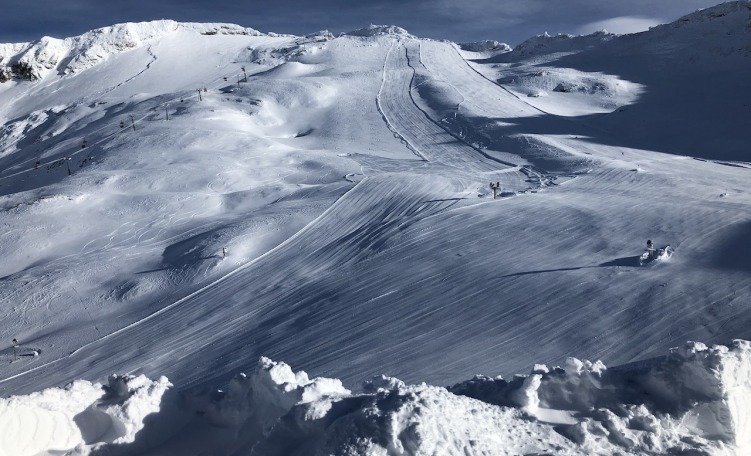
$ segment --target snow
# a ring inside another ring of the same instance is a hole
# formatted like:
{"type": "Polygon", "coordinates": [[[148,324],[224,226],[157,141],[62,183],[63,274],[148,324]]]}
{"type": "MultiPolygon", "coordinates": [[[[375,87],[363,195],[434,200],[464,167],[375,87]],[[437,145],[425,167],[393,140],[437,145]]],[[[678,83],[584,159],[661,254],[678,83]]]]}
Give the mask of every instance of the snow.
{"type": "Polygon", "coordinates": [[[52,388],[26,396],[16,396],[0,400],[0,455],[29,455],[40,454],[56,450],[72,450],[87,445],[105,442],[117,445],[132,443],[144,425],[144,417],[160,412],[160,400],[171,385],[164,376],[154,382],[143,376],[116,376],[112,375],[107,386],[79,380],[67,385],[64,389],[52,388]]]}
{"type": "Polygon", "coordinates": [[[521,43],[511,50],[511,54],[516,59],[521,59],[533,57],[544,59],[587,49],[595,48],[600,45],[613,39],[617,36],[603,31],[599,31],[588,35],[581,36],[577,36],[566,34],[559,34],[551,36],[547,33],[533,37],[521,43]]]}
{"type": "Polygon", "coordinates": [[[655,27],[646,32],[619,36],[602,32],[585,36],[543,35],[530,39],[516,47],[512,52],[476,61],[472,66],[492,80],[499,82],[534,106],[552,114],[577,118],[592,128],[609,132],[617,131],[617,145],[704,158],[749,161],[742,151],[749,138],[742,132],[747,131],[743,118],[747,109],[745,97],[727,96],[728,90],[735,93],[748,91],[750,77],[748,61],[751,50],[747,32],[750,13],[749,2],[745,0],[725,3],[686,16],[672,23],[655,27]],[[705,113],[722,112],[727,122],[717,124],[705,113]],[[559,85],[573,89],[562,92],[554,91],[559,85]]]}
{"type": "Polygon", "coordinates": [[[81,453],[150,454],[305,454],[312,447],[325,454],[462,452],[564,454],[744,454],[748,446],[748,344],[750,338],[751,244],[747,111],[750,3],[746,1],[722,4],[639,34],[539,37],[512,51],[494,42],[465,45],[417,38],[394,26],[373,26],[336,38],[324,31],[303,37],[269,34],[229,24],[187,24],[170,21],[114,25],[76,37],[0,46],[4,69],[23,58],[39,79],[12,78],[0,84],[0,336],[0,396],[7,397],[0,421],[0,445],[7,454],[81,453]],[[645,240],[672,247],[670,260],[639,266],[645,240]]]}
{"type": "Polygon", "coordinates": [[[351,394],[337,379],[309,378],[304,371],[293,372],[289,365],[261,357],[251,375],[237,374],[226,388],[184,396],[171,393],[172,385],[163,377],[153,382],[142,376],[110,377],[108,386],[78,380],[63,389],[53,388],[37,393],[0,400],[0,419],[11,420],[0,427],[0,454],[26,456],[54,450],[80,454],[178,454],[186,449],[218,455],[227,454],[301,455],[306,454],[462,454],[468,451],[483,454],[674,454],[693,450],[702,454],[746,454],[751,448],[748,399],[751,389],[751,342],[736,340],[731,347],[689,343],[671,351],[669,355],[632,365],[607,368],[601,363],[569,358],[562,368],[537,365],[529,376],[517,375],[511,380],[479,376],[448,388],[424,384],[412,385],[382,375],[364,383],[362,393],[351,394]]]}
{"type": "Polygon", "coordinates": [[[369,26],[359,29],[347,32],[342,35],[345,35],[363,37],[374,37],[386,35],[387,36],[393,36],[407,38],[412,38],[414,37],[401,27],[390,25],[380,25],[370,24],[369,26]]]}
{"type": "Polygon", "coordinates": [[[179,23],[169,20],[151,22],[127,23],[96,29],[77,37],[62,40],[46,36],[33,43],[21,43],[0,46],[0,63],[6,64],[26,63],[31,67],[30,78],[41,79],[50,74],[51,70],[56,70],[62,74],[77,74],[106,60],[112,55],[142,46],[150,40],[161,38],[182,29],[209,35],[261,35],[259,31],[230,24],[213,24],[179,23]]]}

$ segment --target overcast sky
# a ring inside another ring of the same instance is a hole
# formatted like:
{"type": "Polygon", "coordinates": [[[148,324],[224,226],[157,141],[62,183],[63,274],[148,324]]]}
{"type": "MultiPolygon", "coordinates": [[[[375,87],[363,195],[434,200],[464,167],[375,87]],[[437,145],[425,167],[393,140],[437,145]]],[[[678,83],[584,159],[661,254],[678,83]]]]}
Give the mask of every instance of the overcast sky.
{"type": "Polygon", "coordinates": [[[644,30],[653,25],[671,21],[694,10],[720,3],[716,0],[371,0],[267,0],[211,0],[0,0],[0,42],[27,42],[46,35],[60,38],[77,35],[92,29],[117,23],[162,19],[196,22],[229,22],[261,30],[302,35],[325,29],[337,33],[375,24],[397,25],[420,37],[447,39],[458,42],[493,39],[515,45],[527,38],[543,32],[581,34],[603,29],[616,33],[626,33],[644,30]]]}

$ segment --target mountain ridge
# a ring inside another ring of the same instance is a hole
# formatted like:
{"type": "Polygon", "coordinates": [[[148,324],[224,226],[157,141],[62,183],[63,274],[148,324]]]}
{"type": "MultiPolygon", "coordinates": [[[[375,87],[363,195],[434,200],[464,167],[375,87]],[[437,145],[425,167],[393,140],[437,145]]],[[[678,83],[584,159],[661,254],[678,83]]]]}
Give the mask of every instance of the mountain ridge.
{"type": "Polygon", "coordinates": [[[12,77],[30,80],[41,79],[55,70],[61,75],[76,74],[105,60],[111,55],[141,46],[146,42],[180,30],[189,30],[208,35],[222,34],[256,36],[263,35],[256,30],[232,24],[212,23],[191,23],[168,20],[133,23],[129,22],[96,29],[77,36],[61,39],[46,37],[27,43],[0,44],[0,74],[6,82],[12,77]]]}
{"type": "MultiPolygon", "coordinates": [[[[165,19],[135,23],[128,22],[100,28],[76,36],[63,39],[44,37],[32,42],[0,44],[0,83],[14,78],[32,80],[41,79],[54,69],[63,74],[75,74],[105,59],[112,53],[122,52],[140,45],[145,41],[174,32],[181,28],[204,34],[236,34],[258,36],[263,34],[255,29],[227,23],[202,23],[180,22],[165,19]]],[[[747,0],[735,0],[687,14],[670,23],[657,26],[646,32],[630,34],[634,36],[665,37],[666,26],[673,29],[689,27],[708,22],[719,23],[727,30],[727,16],[742,16],[745,11],[745,26],[747,33],[751,28],[751,2],[747,0]]],[[[543,52],[555,52],[556,43],[564,43],[565,48],[571,48],[571,40],[578,41],[585,47],[590,49],[596,45],[613,39],[616,35],[603,31],[579,36],[561,34],[552,36],[547,34],[529,38],[512,49],[501,46],[504,51],[511,51],[510,56],[525,57],[543,52]]],[[[371,25],[360,29],[342,33],[339,35],[360,36],[393,35],[407,38],[414,37],[403,28],[393,25],[371,25]]],[[[493,50],[497,50],[501,43],[489,41],[474,43],[478,46],[489,47],[491,42],[493,50]]],[[[742,18],[730,23],[736,29],[741,28],[742,18]]],[[[745,47],[745,55],[751,54],[751,45],[745,47]]],[[[268,36],[286,36],[270,32],[268,36]]],[[[472,43],[464,43],[471,51],[472,43]]],[[[649,45],[655,38],[646,38],[649,45]]]]}

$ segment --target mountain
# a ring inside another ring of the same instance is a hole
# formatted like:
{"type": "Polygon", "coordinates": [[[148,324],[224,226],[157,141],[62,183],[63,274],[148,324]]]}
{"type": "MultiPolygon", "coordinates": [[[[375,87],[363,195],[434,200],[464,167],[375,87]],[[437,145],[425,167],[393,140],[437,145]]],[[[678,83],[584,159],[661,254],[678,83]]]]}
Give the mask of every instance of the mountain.
{"type": "Polygon", "coordinates": [[[417,38],[397,26],[371,26],[335,37],[326,30],[303,37],[262,33],[235,25],[161,21],[110,26],[69,39],[0,45],[0,212],[0,339],[20,343],[0,350],[0,392],[0,441],[0,454],[37,454],[60,450],[82,454],[186,454],[193,450],[221,454],[303,454],[311,447],[327,454],[408,454],[473,451],[495,454],[620,454],[742,454],[748,447],[746,428],[750,329],[751,237],[747,112],[751,1],[725,3],[637,35],[539,36],[513,49],[494,41],[458,44],[417,38]],[[646,239],[674,251],[670,258],[641,265],[646,239]],[[278,359],[312,374],[295,373],[278,359]]]}
{"type": "Polygon", "coordinates": [[[751,3],[744,1],[726,3],[688,15],[670,24],[661,25],[642,33],[619,36],[601,32],[586,36],[539,36],[522,43],[511,52],[486,59],[479,68],[487,77],[498,81],[535,106],[554,114],[576,117],[579,121],[604,132],[619,131],[615,138],[602,134],[596,140],[610,144],[710,159],[750,161],[745,146],[750,140],[746,118],[749,111],[748,97],[735,95],[751,91],[751,10],[751,3]]]}
{"type": "Polygon", "coordinates": [[[49,37],[44,37],[35,42],[0,45],[0,63],[4,66],[0,71],[6,81],[12,78],[32,80],[42,79],[55,69],[60,75],[76,74],[105,61],[110,57],[124,51],[142,46],[151,40],[162,38],[182,30],[189,30],[206,35],[214,35],[219,34],[260,36],[261,32],[231,24],[213,24],[179,23],[168,20],[146,23],[126,23],[97,29],[79,36],[62,40],[49,37]]]}

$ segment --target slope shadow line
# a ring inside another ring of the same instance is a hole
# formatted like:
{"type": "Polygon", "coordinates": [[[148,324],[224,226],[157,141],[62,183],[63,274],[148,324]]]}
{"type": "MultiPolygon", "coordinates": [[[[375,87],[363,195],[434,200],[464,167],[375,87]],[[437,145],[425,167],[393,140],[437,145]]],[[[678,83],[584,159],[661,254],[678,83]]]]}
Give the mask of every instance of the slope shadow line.
{"type": "MultiPolygon", "coordinates": [[[[405,52],[407,64],[413,71],[413,76],[410,85],[409,96],[415,108],[421,112],[426,117],[428,121],[434,124],[451,136],[456,139],[457,142],[466,146],[472,149],[477,153],[486,159],[492,162],[501,164],[511,168],[519,166],[518,164],[505,161],[490,155],[481,149],[463,139],[432,118],[428,113],[419,106],[415,100],[411,90],[413,86],[415,77],[417,70],[413,65],[409,55],[409,50],[405,44],[405,52]]],[[[429,74],[430,72],[420,60],[420,63],[429,74]]],[[[421,46],[421,45],[418,40],[418,45],[421,46]]]]}
{"type": "MultiPolygon", "coordinates": [[[[144,274],[158,272],[165,271],[173,269],[180,269],[180,266],[176,266],[172,265],[173,266],[166,266],[159,268],[154,269],[135,272],[134,274],[144,274]]],[[[197,261],[223,258],[219,255],[211,255],[209,256],[199,257],[195,259],[197,261]]]]}
{"type": "Polygon", "coordinates": [[[504,275],[496,278],[505,278],[522,276],[550,272],[570,271],[584,269],[606,267],[616,266],[617,267],[639,267],[640,265],[639,260],[640,256],[633,256],[631,257],[624,257],[602,263],[598,265],[575,267],[552,269],[528,271],[504,275]]]}

